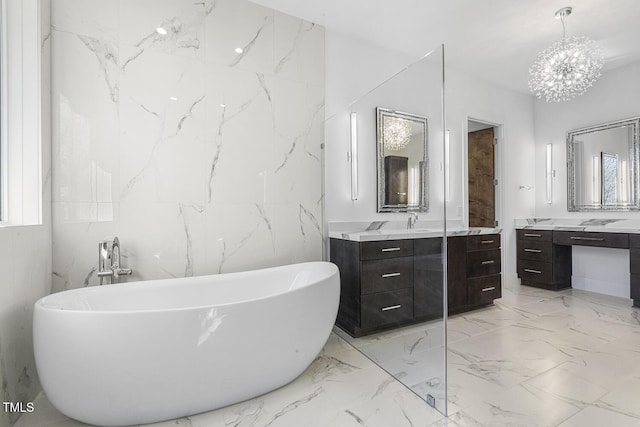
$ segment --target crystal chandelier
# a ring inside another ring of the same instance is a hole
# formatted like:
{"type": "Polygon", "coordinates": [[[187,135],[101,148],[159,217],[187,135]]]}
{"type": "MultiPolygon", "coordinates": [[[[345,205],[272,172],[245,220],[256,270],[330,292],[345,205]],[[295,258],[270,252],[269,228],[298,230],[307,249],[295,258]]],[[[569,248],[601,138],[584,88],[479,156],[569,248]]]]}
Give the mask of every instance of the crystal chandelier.
{"type": "Polygon", "coordinates": [[[409,121],[401,118],[391,117],[385,118],[383,135],[384,147],[391,151],[398,151],[404,149],[409,143],[411,139],[411,125],[409,121]]]}
{"type": "Polygon", "coordinates": [[[565,37],[565,28],[564,19],[572,13],[572,7],[565,7],[555,13],[556,18],[561,20],[563,28],[563,38],[538,54],[537,59],[529,70],[529,87],[532,93],[540,99],[544,98],[548,102],[556,102],[567,101],[584,93],[601,76],[601,69],[604,63],[600,50],[594,42],[586,37],[565,37]]]}

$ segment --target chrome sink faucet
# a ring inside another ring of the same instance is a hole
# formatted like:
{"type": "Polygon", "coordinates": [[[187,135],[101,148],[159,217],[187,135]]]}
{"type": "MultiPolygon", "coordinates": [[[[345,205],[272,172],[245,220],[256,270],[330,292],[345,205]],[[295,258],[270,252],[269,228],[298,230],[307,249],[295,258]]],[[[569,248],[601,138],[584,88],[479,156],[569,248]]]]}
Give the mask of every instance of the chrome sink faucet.
{"type": "Polygon", "coordinates": [[[97,275],[100,279],[100,285],[103,285],[103,280],[106,276],[110,278],[110,283],[119,283],[122,275],[132,275],[132,268],[122,268],[121,265],[120,246],[118,237],[114,237],[112,241],[105,241],[99,242],[99,253],[98,270],[97,275]]]}
{"type": "Polygon", "coordinates": [[[410,212],[409,215],[407,222],[407,229],[410,230],[414,229],[417,221],[418,219],[418,215],[414,212],[410,212]]]}

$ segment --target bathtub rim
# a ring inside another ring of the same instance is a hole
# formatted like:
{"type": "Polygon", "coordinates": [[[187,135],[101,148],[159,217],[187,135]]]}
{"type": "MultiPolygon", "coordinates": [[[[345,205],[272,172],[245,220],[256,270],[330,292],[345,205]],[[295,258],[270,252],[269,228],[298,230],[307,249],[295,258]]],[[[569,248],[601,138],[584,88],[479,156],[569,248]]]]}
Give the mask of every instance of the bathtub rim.
{"type": "Polygon", "coordinates": [[[37,300],[34,304],[34,315],[36,311],[74,314],[99,315],[147,314],[192,311],[223,307],[227,307],[240,304],[251,303],[266,300],[288,294],[298,293],[313,285],[331,278],[336,275],[338,276],[338,288],[340,283],[339,269],[334,263],[327,261],[309,261],[244,271],[197,276],[144,280],[106,285],[97,285],[71,289],[47,295],[37,300]],[[54,307],[45,305],[47,299],[55,296],[57,298],[63,295],[74,293],[95,292],[115,292],[122,287],[139,286],[151,287],[156,282],[202,278],[210,276],[215,277],[226,275],[240,276],[247,273],[299,267],[304,265],[320,265],[328,267],[328,274],[322,274],[317,280],[294,289],[288,289],[254,298],[249,298],[224,303],[191,305],[167,308],[110,309],[63,308],[58,306],[54,307]]]}

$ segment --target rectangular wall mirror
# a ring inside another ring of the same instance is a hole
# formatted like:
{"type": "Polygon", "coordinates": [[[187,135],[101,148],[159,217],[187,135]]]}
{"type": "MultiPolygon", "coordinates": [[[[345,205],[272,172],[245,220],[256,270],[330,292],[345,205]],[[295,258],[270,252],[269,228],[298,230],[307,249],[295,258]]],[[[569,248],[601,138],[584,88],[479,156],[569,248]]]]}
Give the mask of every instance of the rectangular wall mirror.
{"type": "Polygon", "coordinates": [[[378,193],[378,212],[426,212],[428,208],[428,187],[427,118],[416,115],[378,107],[376,111],[377,121],[377,171],[378,193]]]}
{"type": "Polygon", "coordinates": [[[571,131],[567,135],[568,203],[568,211],[589,211],[598,210],[619,211],[638,210],[640,206],[638,195],[638,169],[640,117],[628,119],[571,131]]]}

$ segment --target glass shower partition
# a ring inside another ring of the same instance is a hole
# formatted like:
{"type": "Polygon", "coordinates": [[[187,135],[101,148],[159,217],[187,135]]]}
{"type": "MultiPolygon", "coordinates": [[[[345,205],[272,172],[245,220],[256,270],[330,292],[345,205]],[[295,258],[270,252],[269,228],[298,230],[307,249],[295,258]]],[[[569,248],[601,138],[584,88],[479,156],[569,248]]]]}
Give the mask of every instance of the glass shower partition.
{"type": "Polygon", "coordinates": [[[444,46],[439,46],[412,63],[398,67],[399,71],[371,88],[347,106],[329,114],[325,124],[325,169],[324,173],[326,258],[337,263],[341,271],[341,306],[334,332],[390,374],[443,415],[447,415],[446,336],[447,297],[446,286],[446,195],[445,180],[448,164],[445,133],[444,76],[444,46]]]}

